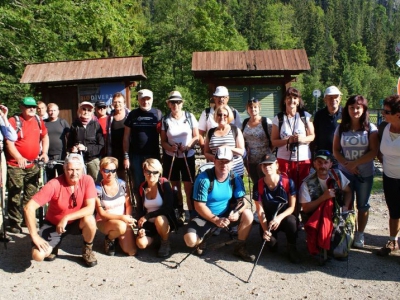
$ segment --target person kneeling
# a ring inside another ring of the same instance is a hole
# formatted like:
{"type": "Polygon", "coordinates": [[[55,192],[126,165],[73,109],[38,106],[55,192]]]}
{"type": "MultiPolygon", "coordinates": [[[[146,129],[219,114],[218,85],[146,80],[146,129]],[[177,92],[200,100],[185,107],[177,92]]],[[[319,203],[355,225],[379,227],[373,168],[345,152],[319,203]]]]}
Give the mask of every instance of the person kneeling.
{"type": "Polygon", "coordinates": [[[287,174],[280,174],[279,170],[279,166],[275,155],[271,154],[264,157],[260,164],[264,175],[253,188],[253,198],[256,205],[256,210],[260,221],[260,234],[272,251],[277,251],[277,235],[279,231],[285,232],[288,245],[288,254],[289,260],[293,263],[299,263],[300,259],[296,247],[297,225],[297,219],[293,214],[296,202],[296,190],[293,180],[288,178],[287,174]]]}
{"type": "Polygon", "coordinates": [[[71,154],[65,159],[64,168],[64,174],[46,183],[42,189],[32,197],[24,208],[25,217],[27,225],[33,244],[32,255],[32,259],[36,261],[51,261],[55,259],[57,255],[59,246],[63,238],[68,234],[82,234],[84,242],[82,252],[82,256],[87,266],[92,267],[98,263],[93,252],[92,248],[96,230],[96,223],[93,215],[95,206],[96,190],[92,177],[83,174],[84,163],[81,155],[75,154],[71,154]],[[35,213],[38,208],[45,205],[47,203],[49,204],[44,223],[38,235],[36,228],[36,220],[35,213]]]}
{"type": "Polygon", "coordinates": [[[243,181],[240,176],[231,173],[233,154],[229,147],[221,147],[215,153],[215,167],[199,174],[194,184],[194,191],[193,196],[195,209],[199,215],[190,221],[188,225],[187,232],[184,236],[184,241],[188,247],[198,247],[197,254],[202,255],[206,245],[202,242],[206,235],[214,228],[226,228],[230,225],[238,225],[238,242],[234,250],[234,254],[246,261],[251,262],[255,260],[255,256],[248,253],[246,246],[246,240],[250,232],[253,220],[253,216],[252,212],[244,207],[238,211],[232,213],[230,203],[232,197],[238,201],[243,200],[245,193],[243,181]],[[211,180],[213,183],[213,189],[209,191],[211,180]],[[208,174],[213,174],[213,178],[210,178],[208,174]],[[233,184],[230,183],[233,179],[233,184]]]}
{"type": "Polygon", "coordinates": [[[98,193],[98,198],[96,198],[96,207],[97,217],[96,215],[97,226],[102,233],[106,235],[105,242],[105,253],[111,256],[115,255],[115,239],[118,238],[119,244],[123,252],[130,256],[135,255],[137,251],[133,229],[136,221],[132,216],[132,208],[129,197],[126,192],[125,186],[125,182],[116,178],[116,172],[118,168],[118,160],[113,157],[104,157],[100,163],[100,172],[103,178],[100,185],[96,186],[98,193]]]}
{"type": "Polygon", "coordinates": [[[170,229],[177,230],[177,222],[173,207],[173,195],[170,182],[165,178],[161,177],[162,171],[161,163],[156,159],[149,158],[145,160],[142,166],[145,178],[145,182],[142,183],[139,190],[141,196],[138,202],[138,232],[136,242],[139,249],[144,249],[151,245],[156,235],[160,235],[161,239],[161,245],[158,251],[158,257],[168,257],[171,251],[169,239],[170,229]]]}

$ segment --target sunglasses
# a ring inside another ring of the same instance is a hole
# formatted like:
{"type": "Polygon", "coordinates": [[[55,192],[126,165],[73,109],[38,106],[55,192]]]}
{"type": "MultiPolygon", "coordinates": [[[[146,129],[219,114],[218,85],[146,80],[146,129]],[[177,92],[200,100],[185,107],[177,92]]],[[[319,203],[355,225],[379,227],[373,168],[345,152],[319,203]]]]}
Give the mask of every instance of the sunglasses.
{"type": "Polygon", "coordinates": [[[70,202],[72,199],[72,206],[74,209],[77,205],[77,203],[75,193],[72,193],[70,197],[70,202]]]}
{"type": "Polygon", "coordinates": [[[37,108],[37,106],[29,105],[25,105],[24,107],[28,109],[32,108],[35,109],[37,108]]]}
{"type": "Polygon", "coordinates": [[[92,109],[90,108],[82,108],[82,111],[85,111],[92,112],[92,109]]]}
{"type": "Polygon", "coordinates": [[[259,102],[259,100],[254,98],[251,99],[246,102],[251,103],[255,103],[259,102]]]}
{"type": "Polygon", "coordinates": [[[171,103],[173,105],[178,105],[182,104],[182,101],[169,101],[169,103],[171,103]]]}
{"type": "Polygon", "coordinates": [[[222,118],[223,116],[224,118],[228,117],[228,114],[226,114],[218,113],[217,116],[222,118]]]}
{"type": "Polygon", "coordinates": [[[117,170],[115,169],[103,169],[103,171],[105,174],[114,173],[112,174],[116,173],[117,170]]]}
{"type": "Polygon", "coordinates": [[[106,107],[97,107],[97,109],[102,110],[102,109],[106,109],[106,107]]]}
{"type": "Polygon", "coordinates": [[[158,175],[159,173],[159,171],[153,171],[145,170],[145,172],[148,176],[153,175],[158,175]]]}
{"type": "Polygon", "coordinates": [[[382,112],[382,114],[389,115],[389,114],[392,115],[393,114],[392,111],[383,109],[382,112]]]}

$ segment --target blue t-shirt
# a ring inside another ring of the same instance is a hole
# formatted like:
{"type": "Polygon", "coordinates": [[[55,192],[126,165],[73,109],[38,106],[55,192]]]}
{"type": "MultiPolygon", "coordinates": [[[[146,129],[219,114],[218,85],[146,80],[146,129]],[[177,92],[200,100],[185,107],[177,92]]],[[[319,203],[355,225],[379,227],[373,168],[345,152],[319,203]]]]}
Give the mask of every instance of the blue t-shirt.
{"type": "MultiPolygon", "coordinates": [[[[232,187],[230,183],[231,179],[230,174],[224,182],[220,182],[214,178],[214,185],[212,191],[208,194],[208,190],[210,186],[210,182],[206,170],[205,172],[200,173],[196,179],[194,184],[193,199],[199,202],[205,202],[207,207],[209,208],[214,215],[221,216],[229,210],[229,202],[233,195],[236,200],[245,196],[245,190],[243,181],[241,177],[234,173],[234,189],[232,192],[232,187]]],[[[214,168],[210,170],[214,173],[214,168]]]]}

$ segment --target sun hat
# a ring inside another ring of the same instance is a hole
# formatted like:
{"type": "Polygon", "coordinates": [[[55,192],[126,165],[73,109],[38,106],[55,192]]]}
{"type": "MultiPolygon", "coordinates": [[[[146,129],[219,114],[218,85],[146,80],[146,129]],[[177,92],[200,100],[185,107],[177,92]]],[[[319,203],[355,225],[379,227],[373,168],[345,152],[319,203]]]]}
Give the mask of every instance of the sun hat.
{"type": "Polygon", "coordinates": [[[170,101],[184,101],[184,99],[182,97],[181,93],[178,91],[173,91],[171,92],[170,92],[167,99],[166,100],[167,104],[170,101]]]}
{"type": "Polygon", "coordinates": [[[342,95],[342,94],[339,89],[335,86],[330,86],[325,90],[324,97],[330,95],[342,95]]]}
{"type": "Polygon", "coordinates": [[[218,86],[215,91],[213,95],[213,96],[220,97],[229,96],[229,94],[228,89],[224,86],[218,86]]]}

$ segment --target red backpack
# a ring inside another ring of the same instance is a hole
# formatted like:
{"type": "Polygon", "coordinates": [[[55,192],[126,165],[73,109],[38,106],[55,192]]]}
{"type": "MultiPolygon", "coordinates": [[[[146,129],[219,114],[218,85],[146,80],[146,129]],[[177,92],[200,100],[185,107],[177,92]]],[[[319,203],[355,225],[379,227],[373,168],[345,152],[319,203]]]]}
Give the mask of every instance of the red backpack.
{"type": "MultiPolygon", "coordinates": [[[[287,196],[291,195],[290,194],[289,187],[290,189],[289,179],[288,175],[285,173],[281,173],[281,179],[279,183],[284,189],[286,192],[287,196]]],[[[259,200],[261,200],[262,194],[263,194],[264,182],[263,178],[260,178],[258,181],[258,188],[259,200]]]]}

